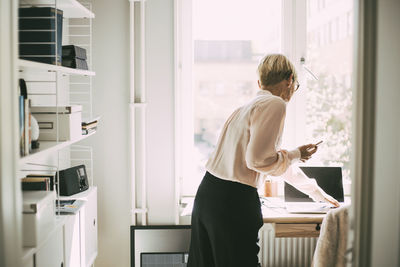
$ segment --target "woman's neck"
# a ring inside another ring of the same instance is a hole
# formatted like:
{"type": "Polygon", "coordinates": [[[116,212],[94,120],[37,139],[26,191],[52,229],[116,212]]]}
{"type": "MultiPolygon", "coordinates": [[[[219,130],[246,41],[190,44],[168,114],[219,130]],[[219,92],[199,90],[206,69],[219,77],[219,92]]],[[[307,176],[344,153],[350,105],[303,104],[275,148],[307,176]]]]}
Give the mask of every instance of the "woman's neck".
{"type": "Polygon", "coordinates": [[[263,90],[266,90],[270,92],[272,92],[270,93],[276,96],[281,96],[282,90],[282,88],[280,86],[276,85],[272,86],[261,86],[262,91],[263,90]]]}

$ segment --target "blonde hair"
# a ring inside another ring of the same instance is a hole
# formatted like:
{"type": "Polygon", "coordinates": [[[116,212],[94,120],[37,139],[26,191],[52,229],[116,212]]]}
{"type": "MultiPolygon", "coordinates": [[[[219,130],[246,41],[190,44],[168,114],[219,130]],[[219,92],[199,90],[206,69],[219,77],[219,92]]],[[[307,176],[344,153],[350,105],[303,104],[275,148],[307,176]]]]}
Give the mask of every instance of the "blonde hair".
{"type": "Polygon", "coordinates": [[[265,86],[274,85],[284,80],[289,79],[290,75],[293,74],[294,81],[297,81],[297,73],[293,65],[287,57],[281,54],[270,54],[263,57],[260,62],[258,68],[258,72],[261,85],[265,86]]]}

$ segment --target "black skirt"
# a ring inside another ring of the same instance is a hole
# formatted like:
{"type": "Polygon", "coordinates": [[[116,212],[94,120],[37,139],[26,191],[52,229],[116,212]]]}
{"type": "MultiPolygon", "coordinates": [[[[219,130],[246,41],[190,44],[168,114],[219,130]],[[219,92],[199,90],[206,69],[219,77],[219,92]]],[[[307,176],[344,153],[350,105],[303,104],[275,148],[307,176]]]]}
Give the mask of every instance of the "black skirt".
{"type": "Polygon", "coordinates": [[[206,173],[197,191],[192,214],[192,227],[190,251],[189,252],[188,267],[246,267],[259,266],[258,261],[258,254],[259,250],[258,241],[258,233],[263,224],[260,202],[256,188],[239,183],[225,180],[218,178],[207,172],[206,173]]]}

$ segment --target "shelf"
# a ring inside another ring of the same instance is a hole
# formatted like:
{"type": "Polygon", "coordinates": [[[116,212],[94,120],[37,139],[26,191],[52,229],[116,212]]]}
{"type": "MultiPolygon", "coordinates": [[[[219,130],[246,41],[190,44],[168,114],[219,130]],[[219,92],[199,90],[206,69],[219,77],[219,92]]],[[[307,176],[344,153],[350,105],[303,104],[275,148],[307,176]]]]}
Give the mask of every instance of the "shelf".
{"type": "Polygon", "coordinates": [[[49,6],[54,7],[56,2],[57,2],[57,9],[63,10],[63,17],[66,18],[93,18],[95,17],[94,13],[89,10],[76,0],[21,0],[20,5],[44,6],[49,6]]]}
{"type": "Polygon", "coordinates": [[[20,59],[18,60],[19,70],[22,71],[35,71],[40,70],[50,72],[57,72],[55,71],[61,72],[67,74],[77,75],[88,76],[95,76],[95,72],[87,70],[83,70],[70,68],[66,67],[43,63],[32,61],[20,59]]]}
{"type": "Polygon", "coordinates": [[[89,186],[89,188],[85,191],[69,196],[59,196],[59,199],[62,200],[73,200],[71,199],[78,200],[87,200],[87,197],[98,187],[94,186],[89,186]]]}
{"type": "Polygon", "coordinates": [[[33,153],[27,156],[20,158],[20,164],[25,164],[29,162],[44,156],[51,153],[59,150],[66,147],[78,142],[91,136],[95,134],[96,132],[89,133],[91,134],[81,136],[77,139],[69,141],[61,141],[57,143],[56,141],[40,141],[40,148],[35,150],[34,151],[33,153]]]}

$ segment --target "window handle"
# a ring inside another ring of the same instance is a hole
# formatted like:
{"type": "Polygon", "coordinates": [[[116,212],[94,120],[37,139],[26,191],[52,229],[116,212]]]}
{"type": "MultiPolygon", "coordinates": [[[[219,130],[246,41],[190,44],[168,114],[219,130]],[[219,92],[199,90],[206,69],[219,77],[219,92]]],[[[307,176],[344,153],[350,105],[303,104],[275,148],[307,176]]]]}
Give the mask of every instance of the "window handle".
{"type": "Polygon", "coordinates": [[[301,57],[300,62],[301,66],[317,81],[320,79],[305,65],[305,58],[303,57],[301,57]]]}

